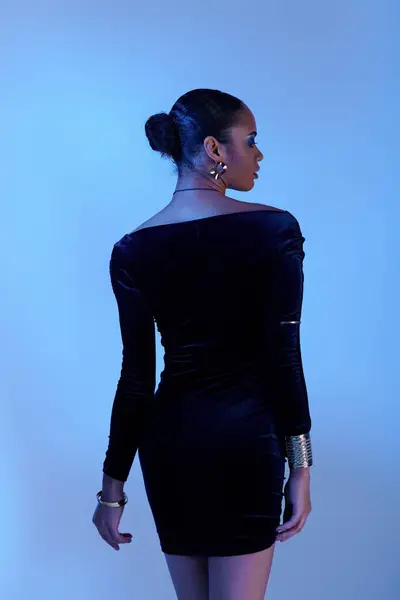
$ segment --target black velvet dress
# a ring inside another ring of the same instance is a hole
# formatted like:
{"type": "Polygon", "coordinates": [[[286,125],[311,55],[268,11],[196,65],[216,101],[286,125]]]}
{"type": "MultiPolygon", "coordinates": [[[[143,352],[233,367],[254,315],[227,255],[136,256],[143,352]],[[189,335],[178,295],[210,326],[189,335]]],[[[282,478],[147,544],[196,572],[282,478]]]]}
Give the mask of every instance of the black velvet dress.
{"type": "Polygon", "coordinates": [[[111,280],[118,306],[123,348],[122,367],[112,410],[109,443],[103,468],[104,472],[115,479],[126,481],[138,450],[147,495],[163,553],[184,555],[227,556],[252,553],[268,548],[274,543],[282,507],[285,459],[284,436],[306,433],[312,428],[301,357],[299,325],[290,321],[300,321],[303,291],[303,237],[297,220],[290,212],[266,209],[225,214],[184,222],[148,227],[126,235],[114,245],[110,263],[111,280]],[[155,329],[157,325],[164,350],[164,367],[157,390],[155,378],[155,329]]]}

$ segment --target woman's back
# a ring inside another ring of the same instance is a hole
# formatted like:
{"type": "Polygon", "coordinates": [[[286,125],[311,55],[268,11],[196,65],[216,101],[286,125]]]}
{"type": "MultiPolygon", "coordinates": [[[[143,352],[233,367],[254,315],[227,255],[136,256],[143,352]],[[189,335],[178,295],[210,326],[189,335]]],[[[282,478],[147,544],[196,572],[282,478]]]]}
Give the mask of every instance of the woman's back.
{"type": "Polygon", "coordinates": [[[113,253],[114,264],[123,263],[142,294],[157,325],[165,351],[165,367],[161,380],[170,379],[193,388],[196,375],[202,370],[203,375],[215,376],[219,369],[222,373],[243,371],[249,361],[252,366],[261,365],[265,376],[269,364],[265,352],[272,351],[276,332],[273,328],[277,321],[272,273],[276,263],[280,231],[295,219],[289,212],[265,208],[256,210],[227,213],[209,217],[142,228],[125,236],[117,243],[113,253]]]}

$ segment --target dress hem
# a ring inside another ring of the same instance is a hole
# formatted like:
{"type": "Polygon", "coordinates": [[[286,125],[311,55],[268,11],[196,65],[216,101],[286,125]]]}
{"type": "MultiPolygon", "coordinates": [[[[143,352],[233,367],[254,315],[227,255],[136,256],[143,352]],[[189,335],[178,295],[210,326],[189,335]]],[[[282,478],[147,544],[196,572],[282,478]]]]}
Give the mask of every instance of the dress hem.
{"type": "Polygon", "coordinates": [[[256,542],[243,544],[242,548],[238,545],[235,550],[232,548],[232,544],[230,544],[230,549],[221,547],[218,549],[212,549],[210,543],[210,549],[208,550],[197,547],[187,547],[165,543],[160,544],[162,552],[165,554],[187,556],[220,557],[225,557],[251,554],[265,550],[275,545],[276,539],[266,541],[265,538],[256,542]]]}

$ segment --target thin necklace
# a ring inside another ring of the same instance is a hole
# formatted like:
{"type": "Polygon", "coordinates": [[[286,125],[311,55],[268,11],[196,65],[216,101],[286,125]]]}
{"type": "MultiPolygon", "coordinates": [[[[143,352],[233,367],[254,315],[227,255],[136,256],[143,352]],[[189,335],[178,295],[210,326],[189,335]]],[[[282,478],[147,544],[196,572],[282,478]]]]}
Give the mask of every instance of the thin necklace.
{"type": "Polygon", "coordinates": [[[218,190],[210,188],[187,188],[185,189],[177,190],[172,194],[180,193],[178,192],[193,191],[201,190],[204,191],[210,191],[222,193],[220,190],[218,190]]]}

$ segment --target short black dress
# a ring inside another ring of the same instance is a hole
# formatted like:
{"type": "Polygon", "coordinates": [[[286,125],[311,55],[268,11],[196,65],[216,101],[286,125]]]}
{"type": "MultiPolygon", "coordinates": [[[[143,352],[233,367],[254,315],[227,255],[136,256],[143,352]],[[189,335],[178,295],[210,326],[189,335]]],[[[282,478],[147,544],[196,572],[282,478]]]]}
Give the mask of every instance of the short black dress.
{"type": "Polygon", "coordinates": [[[266,207],[256,210],[224,214],[183,222],[149,227],[127,234],[114,245],[110,263],[111,280],[118,307],[123,348],[121,373],[112,408],[109,443],[103,467],[105,474],[126,482],[137,451],[140,460],[147,496],[163,552],[168,554],[210,556],[230,556],[258,552],[274,544],[282,507],[285,461],[285,436],[306,433],[312,428],[301,358],[299,324],[303,294],[303,237],[297,219],[289,212],[266,207]],[[164,366],[157,389],[155,373],[155,327],[160,333],[164,352],[164,366]]]}

